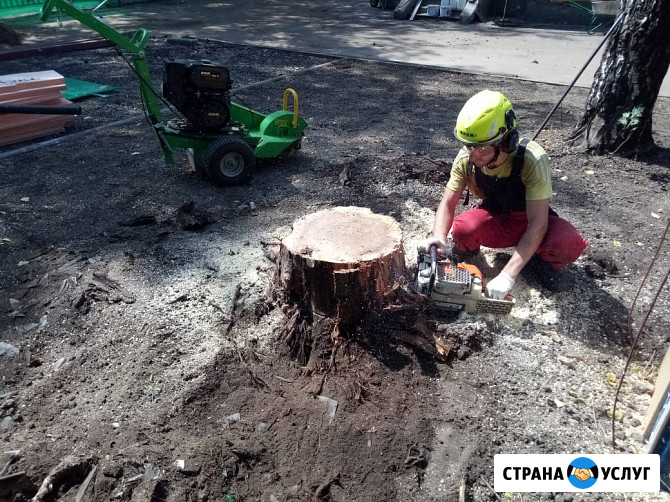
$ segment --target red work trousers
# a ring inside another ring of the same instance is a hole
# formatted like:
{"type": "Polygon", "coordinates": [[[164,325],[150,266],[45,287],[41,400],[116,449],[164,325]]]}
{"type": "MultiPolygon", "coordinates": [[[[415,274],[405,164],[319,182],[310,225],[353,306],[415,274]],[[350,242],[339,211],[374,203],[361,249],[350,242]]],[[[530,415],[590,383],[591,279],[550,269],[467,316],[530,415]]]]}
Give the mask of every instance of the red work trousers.
{"type": "MultiPolygon", "coordinates": [[[[503,248],[514,247],[518,244],[527,228],[528,223],[526,211],[516,211],[506,212],[501,218],[500,214],[491,213],[483,209],[476,208],[464,212],[455,218],[452,229],[452,239],[458,249],[464,251],[471,251],[483,246],[491,248],[503,248]]],[[[588,243],[569,222],[555,215],[550,215],[548,221],[548,227],[544,238],[536,252],[542,260],[547,261],[554,269],[560,269],[577,260],[586,247],[588,243]]]]}

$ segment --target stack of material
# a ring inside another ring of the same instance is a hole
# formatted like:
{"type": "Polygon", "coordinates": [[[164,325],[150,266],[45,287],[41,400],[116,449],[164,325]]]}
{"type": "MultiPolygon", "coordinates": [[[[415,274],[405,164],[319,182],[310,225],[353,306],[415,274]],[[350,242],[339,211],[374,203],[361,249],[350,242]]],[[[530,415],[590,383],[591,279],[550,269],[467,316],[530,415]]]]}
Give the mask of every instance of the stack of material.
{"type": "MultiPolygon", "coordinates": [[[[44,71],[13,74],[0,76],[0,104],[9,105],[26,105],[57,106],[72,105],[72,103],[61,95],[61,91],[67,88],[63,76],[52,70],[44,71]]],[[[36,138],[64,131],[64,127],[67,122],[73,119],[71,115],[29,114],[0,113],[0,146],[36,138]]]]}

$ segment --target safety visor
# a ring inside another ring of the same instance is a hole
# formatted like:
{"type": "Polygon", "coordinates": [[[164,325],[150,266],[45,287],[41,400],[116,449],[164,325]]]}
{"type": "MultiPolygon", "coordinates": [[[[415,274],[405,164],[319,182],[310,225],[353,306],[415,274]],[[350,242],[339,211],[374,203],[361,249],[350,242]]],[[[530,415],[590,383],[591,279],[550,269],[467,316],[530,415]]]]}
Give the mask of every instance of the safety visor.
{"type": "Polygon", "coordinates": [[[459,139],[461,145],[470,151],[473,150],[483,150],[489,147],[497,147],[501,142],[501,137],[496,140],[487,142],[465,142],[459,139]]]}

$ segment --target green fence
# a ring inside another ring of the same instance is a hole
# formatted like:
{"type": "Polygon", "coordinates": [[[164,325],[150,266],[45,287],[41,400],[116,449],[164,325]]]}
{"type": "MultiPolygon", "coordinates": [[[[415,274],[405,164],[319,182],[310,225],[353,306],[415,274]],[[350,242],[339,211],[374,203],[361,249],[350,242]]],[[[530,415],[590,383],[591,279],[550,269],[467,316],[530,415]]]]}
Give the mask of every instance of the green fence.
{"type": "MultiPolygon", "coordinates": [[[[42,4],[42,0],[0,0],[0,18],[5,18],[35,13],[39,12],[42,4]]],[[[79,7],[86,7],[95,6],[102,2],[102,0],[97,1],[93,0],[86,0],[78,1],[76,0],[71,3],[79,7]]],[[[117,0],[108,0],[104,3],[106,7],[113,6],[117,6],[120,2],[117,0]]]]}
{"type": "Polygon", "coordinates": [[[37,5],[41,5],[42,2],[38,0],[0,0],[0,9],[5,9],[19,7],[37,5]]]}

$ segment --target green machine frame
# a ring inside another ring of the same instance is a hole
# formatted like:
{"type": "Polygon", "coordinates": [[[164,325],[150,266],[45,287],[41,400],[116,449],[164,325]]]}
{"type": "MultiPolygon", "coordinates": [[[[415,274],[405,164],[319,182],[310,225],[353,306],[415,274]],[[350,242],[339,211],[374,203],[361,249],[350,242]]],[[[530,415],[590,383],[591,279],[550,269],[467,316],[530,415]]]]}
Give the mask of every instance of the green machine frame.
{"type": "Polygon", "coordinates": [[[249,175],[243,164],[241,173],[239,163],[249,162],[248,154],[239,140],[248,145],[252,153],[251,163],[255,163],[255,158],[273,158],[290,155],[300,148],[302,137],[307,126],[306,121],[298,115],[298,95],[293,89],[286,89],[283,98],[283,109],[266,115],[234,102],[230,103],[230,126],[220,133],[203,132],[190,128],[177,128],[164,121],[159,98],[153,87],[151,77],[144,50],[149,40],[148,30],[138,28],[131,38],[124,36],[94,16],[79,9],[66,0],[44,0],[41,11],[41,20],[46,21],[53,10],[57,9],[88,27],[130,54],[139,83],[141,96],[146,108],[148,119],[158,138],[167,163],[174,164],[174,150],[181,149],[189,151],[195,158],[196,170],[199,164],[214,180],[224,184],[238,184],[249,175]],[[289,97],[293,98],[293,109],[289,110],[289,97]],[[240,150],[236,157],[230,157],[228,153],[240,150]],[[217,145],[224,145],[223,151],[217,152],[217,145]]]}

